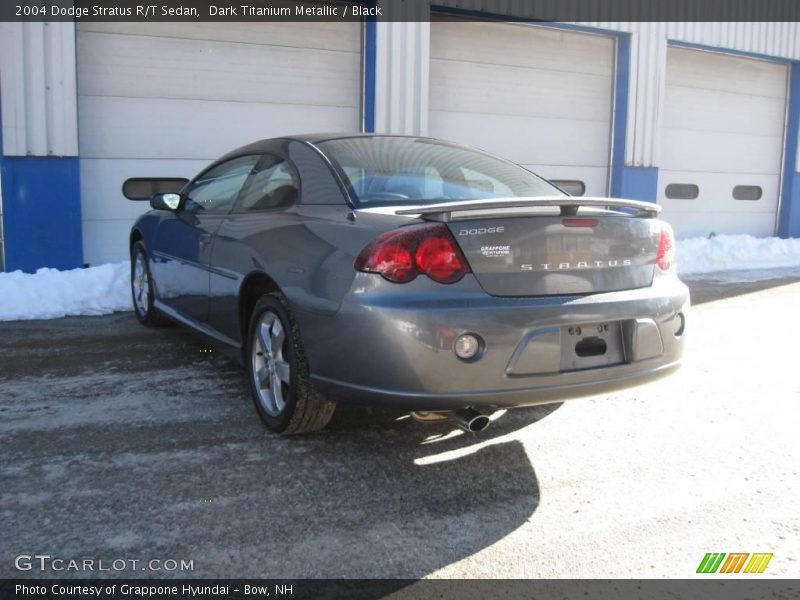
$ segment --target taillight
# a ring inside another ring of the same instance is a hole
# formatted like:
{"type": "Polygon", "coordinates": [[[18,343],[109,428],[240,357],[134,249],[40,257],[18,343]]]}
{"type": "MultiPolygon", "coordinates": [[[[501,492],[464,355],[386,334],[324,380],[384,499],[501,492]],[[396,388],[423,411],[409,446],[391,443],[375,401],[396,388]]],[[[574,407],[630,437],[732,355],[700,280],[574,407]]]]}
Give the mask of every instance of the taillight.
{"type": "Polygon", "coordinates": [[[360,271],[381,274],[385,279],[397,283],[404,283],[413,280],[418,274],[423,274],[440,283],[453,283],[461,279],[471,269],[446,226],[442,224],[424,224],[406,227],[382,234],[363,249],[355,260],[355,268],[360,271]]]}
{"type": "Polygon", "coordinates": [[[661,271],[669,271],[675,264],[675,247],[673,231],[670,225],[666,223],[661,223],[661,227],[656,258],[656,264],[661,271]]]}

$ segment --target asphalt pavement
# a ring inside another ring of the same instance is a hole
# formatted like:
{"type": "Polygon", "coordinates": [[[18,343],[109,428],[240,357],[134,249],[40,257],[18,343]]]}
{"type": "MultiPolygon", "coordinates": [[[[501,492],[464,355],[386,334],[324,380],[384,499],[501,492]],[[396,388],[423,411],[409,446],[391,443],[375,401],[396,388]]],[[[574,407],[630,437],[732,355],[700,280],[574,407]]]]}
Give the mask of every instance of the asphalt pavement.
{"type": "Polygon", "coordinates": [[[800,577],[800,378],[799,277],[795,274],[756,283],[690,281],[695,305],[686,325],[689,348],[684,367],[669,379],[613,394],[505,413],[482,434],[464,434],[449,424],[422,425],[402,413],[361,409],[341,410],[325,432],[288,439],[269,434],[256,418],[239,366],[179,326],[149,331],[128,314],[0,324],[0,577],[83,576],[134,577],[601,577],[691,577],[706,552],[768,552],[774,555],[763,576],[800,577]],[[87,559],[126,567],[108,571],[54,570],[51,560],[87,559]],[[17,570],[18,556],[48,555],[47,569],[17,570]]]}

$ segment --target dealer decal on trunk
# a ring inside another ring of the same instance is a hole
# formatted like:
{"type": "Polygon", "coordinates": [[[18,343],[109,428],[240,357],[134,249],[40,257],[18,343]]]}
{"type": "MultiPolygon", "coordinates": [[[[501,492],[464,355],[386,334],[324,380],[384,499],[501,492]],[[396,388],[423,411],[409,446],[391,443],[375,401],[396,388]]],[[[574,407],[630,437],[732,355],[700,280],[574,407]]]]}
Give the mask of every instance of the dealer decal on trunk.
{"type": "Polygon", "coordinates": [[[488,257],[502,257],[510,255],[510,245],[495,245],[493,246],[482,246],[480,251],[483,256],[488,257]]]}

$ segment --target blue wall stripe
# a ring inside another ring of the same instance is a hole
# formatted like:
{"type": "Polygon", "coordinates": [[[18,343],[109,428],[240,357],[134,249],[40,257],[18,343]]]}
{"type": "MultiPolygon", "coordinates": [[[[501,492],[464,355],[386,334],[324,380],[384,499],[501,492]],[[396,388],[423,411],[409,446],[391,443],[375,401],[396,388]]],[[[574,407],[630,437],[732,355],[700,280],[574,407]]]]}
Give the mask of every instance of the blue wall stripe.
{"type": "Polygon", "coordinates": [[[778,222],[778,235],[785,238],[790,237],[800,237],[800,176],[796,169],[798,153],[798,137],[800,133],[800,62],[793,62],[790,67],[790,73],[787,126],[784,159],[784,166],[781,199],[781,205],[778,222]]]}
{"type": "MultiPolygon", "coordinates": [[[[6,196],[5,180],[2,176],[4,148],[3,141],[2,112],[2,102],[0,99],[0,194],[4,200],[6,196]]],[[[0,210],[0,234],[1,232],[0,238],[4,237],[5,226],[4,219],[4,210],[0,210]]],[[[4,257],[4,247],[0,249],[3,254],[0,258],[0,273],[7,269],[4,257]]],[[[0,75],[0,81],[3,79],[0,75]]]]}
{"type": "Polygon", "coordinates": [[[3,200],[6,271],[20,270],[31,273],[42,267],[65,269],[82,267],[82,242],[79,173],[79,157],[27,157],[5,156],[2,163],[3,200]]]}
{"type": "Polygon", "coordinates": [[[622,198],[655,202],[657,201],[659,168],[655,167],[635,167],[623,166],[620,175],[620,185],[618,195],[622,198]]]}
{"type": "Polygon", "coordinates": [[[375,132],[376,73],[377,35],[377,23],[375,17],[370,17],[365,20],[364,27],[364,34],[365,38],[364,49],[364,96],[363,101],[364,105],[363,126],[365,132],[375,132]]]}
{"type": "Polygon", "coordinates": [[[631,46],[630,35],[617,36],[616,46],[615,94],[614,111],[614,126],[612,134],[613,138],[612,142],[613,148],[611,159],[611,195],[615,197],[622,197],[623,181],[627,133],[627,119],[629,108],[630,52],[631,46]]]}

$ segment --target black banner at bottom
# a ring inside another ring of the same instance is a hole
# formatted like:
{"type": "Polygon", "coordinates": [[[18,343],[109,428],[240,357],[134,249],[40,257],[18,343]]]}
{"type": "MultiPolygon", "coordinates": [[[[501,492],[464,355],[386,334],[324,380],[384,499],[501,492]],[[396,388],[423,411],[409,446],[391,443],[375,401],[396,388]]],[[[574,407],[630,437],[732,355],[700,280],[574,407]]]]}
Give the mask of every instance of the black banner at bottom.
{"type": "Polygon", "coordinates": [[[43,599],[76,600],[94,599],[137,600],[144,598],[186,600],[216,600],[275,599],[308,600],[327,599],[368,600],[389,597],[398,600],[429,598],[440,600],[479,600],[490,598],[553,600],[601,598],[611,600],[696,599],[713,600],[800,599],[800,579],[736,579],[717,577],[707,579],[679,580],[333,580],[282,580],[276,579],[254,580],[143,580],[72,579],[0,580],[0,599],[5,600],[43,599]]]}

